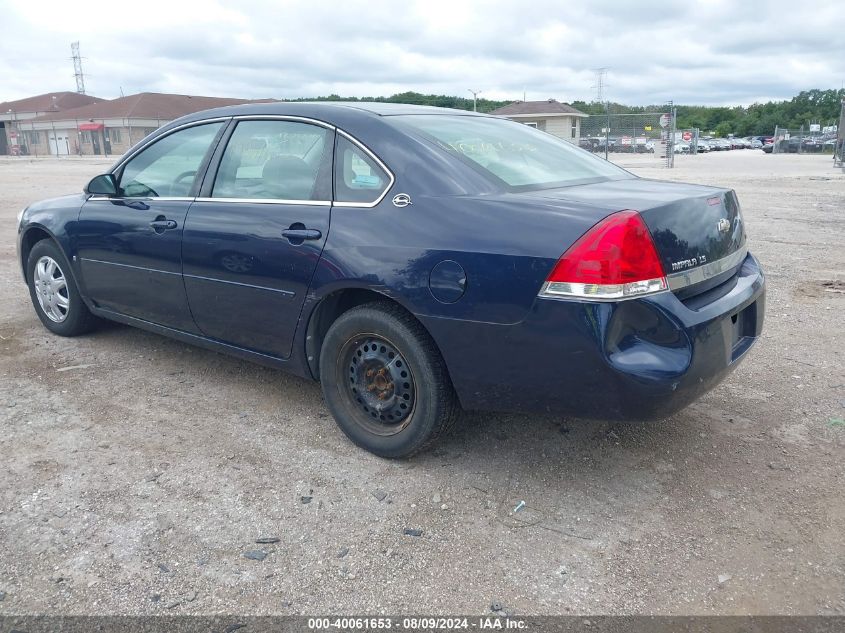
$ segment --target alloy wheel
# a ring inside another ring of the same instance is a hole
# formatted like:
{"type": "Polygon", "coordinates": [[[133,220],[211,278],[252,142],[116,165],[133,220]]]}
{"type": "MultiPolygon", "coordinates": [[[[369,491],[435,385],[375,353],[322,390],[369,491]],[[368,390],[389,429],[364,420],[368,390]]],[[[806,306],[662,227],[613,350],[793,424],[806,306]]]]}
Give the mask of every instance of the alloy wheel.
{"type": "Polygon", "coordinates": [[[66,277],[58,263],[52,258],[48,256],[40,257],[35,266],[33,280],[35,292],[40,307],[47,318],[56,323],[62,323],[67,318],[70,302],[66,277]]]}

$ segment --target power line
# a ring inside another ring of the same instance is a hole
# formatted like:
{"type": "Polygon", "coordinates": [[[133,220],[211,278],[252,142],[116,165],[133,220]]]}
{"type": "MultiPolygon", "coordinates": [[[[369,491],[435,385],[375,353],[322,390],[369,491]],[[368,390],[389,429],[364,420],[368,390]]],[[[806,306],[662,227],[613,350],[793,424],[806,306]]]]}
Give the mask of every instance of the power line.
{"type": "Polygon", "coordinates": [[[74,68],[74,74],[76,82],[76,86],[78,94],[84,94],[86,93],[84,81],[84,76],[82,66],[82,60],[79,48],[79,41],[71,43],[72,56],[74,68]]]}

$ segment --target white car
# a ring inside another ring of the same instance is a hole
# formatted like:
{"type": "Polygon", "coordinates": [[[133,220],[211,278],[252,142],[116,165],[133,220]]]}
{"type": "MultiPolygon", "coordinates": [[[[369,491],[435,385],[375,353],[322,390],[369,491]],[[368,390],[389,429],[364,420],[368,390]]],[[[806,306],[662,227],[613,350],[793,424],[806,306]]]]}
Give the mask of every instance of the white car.
{"type": "Polygon", "coordinates": [[[712,150],[709,144],[706,140],[700,139],[697,143],[697,152],[699,153],[708,152],[712,150]]]}
{"type": "Polygon", "coordinates": [[[674,154],[690,154],[690,144],[683,142],[681,143],[676,143],[674,146],[674,154]]]}

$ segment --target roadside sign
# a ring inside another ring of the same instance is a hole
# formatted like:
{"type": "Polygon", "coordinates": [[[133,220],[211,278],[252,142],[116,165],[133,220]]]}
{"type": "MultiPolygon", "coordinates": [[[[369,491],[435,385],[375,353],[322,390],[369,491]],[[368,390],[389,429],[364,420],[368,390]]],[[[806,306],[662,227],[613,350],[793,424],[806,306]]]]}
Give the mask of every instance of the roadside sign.
{"type": "Polygon", "coordinates": [[[671,122],[671,118],[670,114],[665,113],[660,116],[659,122],[660,126],[664,128],[668,127],[669,123],[671,122]]]}
{"type": "Polygon", "coordinates": [[[682,135],[682,137],[685,142],[689,142],[692,138],[692,133],[688,131],[684,131],[682,135]]]}
{"type": "Polygon", "coordinates": [[[648,125],[644,126],[644,131],[652,131],[652,127],[651,125],[648,125]]]}

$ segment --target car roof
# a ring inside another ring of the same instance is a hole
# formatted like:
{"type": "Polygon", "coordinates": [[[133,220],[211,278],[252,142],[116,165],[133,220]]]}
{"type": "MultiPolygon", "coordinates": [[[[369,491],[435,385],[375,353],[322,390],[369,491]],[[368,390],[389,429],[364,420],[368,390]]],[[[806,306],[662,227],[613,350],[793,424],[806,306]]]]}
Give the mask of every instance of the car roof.
{"type": "Polygon", "coordinates": [[[297,101],[277,101],[234,105],[197,112],[179,119],[180,123],[215,117],[267,115],[312,117],[332,123],[339,119],[350,119],[408,115],[433,115],[474,116],[485,117],[490,115],[457,109],[395,103],[342,101],[321,102],[297,101]]]}

